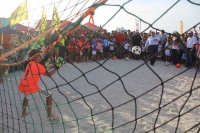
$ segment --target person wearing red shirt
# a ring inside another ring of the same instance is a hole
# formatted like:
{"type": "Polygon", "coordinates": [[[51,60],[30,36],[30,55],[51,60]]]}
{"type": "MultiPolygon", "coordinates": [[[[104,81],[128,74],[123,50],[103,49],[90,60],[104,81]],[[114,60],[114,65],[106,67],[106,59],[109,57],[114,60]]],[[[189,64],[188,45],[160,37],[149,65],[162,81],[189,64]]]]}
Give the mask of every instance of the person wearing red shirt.
{"type": "Polygon", "coordinates": [[[67,43],[67,48],[69,55],[68,59],[69,57],[69,62],[73,62],[74,56],[73,52],[75,51],[75,47],[74,44],[75,46],[74,38],[73,37],[69,37],[69,41],[67,43]]]}
{"type": "Polygon", "coordinates": [[[103,57],[103,46],[102,42],[100,38],[99,39],[98,37],[96,46],[97,54],[97,61],[100,61],[103,57]]]}
{"type": "Polygon", "coordinates": [[[118,55],[116,55],[118,59],[122,59],[123,55],[122,57],[123,51],[123,46],[122,45],[124,44],[122,44],[124,40],[124,35],[120,32],[119,32],[115,35],[116,47],[116,51],[117,49],[116,54],[118,55]]]}
{"type": "Polygon", "coordinates": [[[47,115],[47,116],[50,120],[54,122],[58,122],[59,120],[59,118],[58,117],[53,115],[52,112],[52,96],[51,92],[47,91],[48,90],[41,88],[43,87],[38,86],[39,81],[42,75],[43,76],[47,76],[51,77],[64,63],[64,59],[61,57],[58,58],[56,62],[57,62],[54,69],[48,72],[45,67],[41,64],[39,63],[42,61],[41,56],[38,49],[32,49],[29,53],[29,58],[30,56],[31,60],[27,65],[24,73],[20,81],[19,80],[18,88],[20,93],[24,94],[23,105],[23,109],[21,117],[24,117],[30,114],[31,113],[26,112],[26,109],[28,105],[29,98],[34,96],[34,94],[38,93],[38,92],[43,95],[46,96],[47,115]]]}
{"type": "Polygon", "coordinates": [[[90,51],[90,43],[88,38],[85,38],[85,43],[82,45],[84,45],[83,48],[83,59],[86,63],[87,62],[89,61],[89,57],[90,53],[89,55],[90,51]]]}
{"type": "Polygon", "coordinates": [[[80,38],[76,38],[76,43],[75,41],[76,49],[76,58],[75,56],[76,59],[75,60],[77,64],[79,61],[82,62],[83,50],[82,44],[83,45],[82,41],[80,41],[80,38]]]}

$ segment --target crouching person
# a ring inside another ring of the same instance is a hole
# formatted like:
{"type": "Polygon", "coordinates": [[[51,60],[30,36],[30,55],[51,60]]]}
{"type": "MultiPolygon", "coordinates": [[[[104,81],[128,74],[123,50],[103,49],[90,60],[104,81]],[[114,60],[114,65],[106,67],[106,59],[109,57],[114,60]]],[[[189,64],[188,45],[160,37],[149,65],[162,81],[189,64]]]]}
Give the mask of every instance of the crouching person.
{"type": "Polygon", "coordinates": [[[47,117],[51,120],[49,121],[57,122],[59,121],[59,117],[53,115],[52,112],[52,96],[51,92],[50,92],[45,89],[41,88],[38,84],[41,76],[46,76],[51,77],[64,63],[64,59],[61,57],[60,57],[56,60],[55,67],[54,69],[48,72],[42,64],[39,63],[42,61],[40,51],[37,49],[32,49],[29,53],[30,62],[27,65],[24,73],[19,83],[18,88],[20,93],[24,94],[23,104],[23,108],[21,117],[24,117],[30,114],[30,113],[26,111],[28,105],[29,97],[32,97],[33,94],[39,93],[45,96],[46,96],[47,115],[47,117]]]}

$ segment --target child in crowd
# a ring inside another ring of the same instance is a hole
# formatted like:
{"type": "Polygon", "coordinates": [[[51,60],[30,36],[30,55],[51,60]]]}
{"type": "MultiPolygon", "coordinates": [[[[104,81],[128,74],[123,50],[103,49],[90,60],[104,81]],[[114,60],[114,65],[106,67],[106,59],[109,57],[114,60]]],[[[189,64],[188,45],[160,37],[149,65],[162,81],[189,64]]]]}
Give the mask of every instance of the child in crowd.
{"type": "Polygon", "coordinates": [[[130,45],[129,44],[128,51],[129,51],[128,56],[130,60],[132,57],[132,42],[130,38],[129,41],[128,41],[130,45]]]}
{"type": "Polygon", "coordinates": [[[168,35],[167,40],[165,47],[166,48],[165,51],[165,57],[166,61],[165,65],[168,66],[170,63],[169,64],[170,60],[171,53],[170,52],[172,47],[171,43],[171,39],[168,35]]]}
{"type": "Polygon", "coordinates": [[[78,42],[79,52],[79,61],[82,62],[83,54],[83,41],[82,43],[81,38],[78,38],[78,42]]]}
{"type": "Polygon", "coordinates": [[[142,49],[142,53],[141,54],[143,59],[146,60],[146,50],[145,43],[143,43],[141,49],[142,49]]]}
{"type": "Polygon", "coordinates": [[[107,38],[107,36],[103,41],[103,46],[104,58],[108,58],[109,54],[109,42],[107,38]]]}
{"type": "Polygon", "coordinates": [[[52,93],[43,88],[39,86],[38,85],[39,81],[41,76],[47,76],[51,77],[64,63],[64,59],[61,57],[60,57],[56,60],[56,64],[54,69],[48,72],[42,64],[39,63],[42,61],[41,56],[38,49],[32,49],[29,53],[29,58],[31,58],[31,61],[27,64],[26,69],[19,83],[18,88],[20,92],[20,93],[24,94],[23,104],[23,108],[21,117],[24,117],[30,114],[30,113],[26,111],[28,104],[29,98],[38,92],[43,95],[46,96],[47,115],[47,116],[50,120],[51,121],[56,122],[60,121],[58,117],[53,115],[52,112],[52,93]]]}
{"type": "Polygon", "coordinates": [[[195,63],[194,64],[199,60],[196,58],[196,54],[197,54],[199,47],[199,45],[198,40],[193,46],[191,50],[193,55],[195,59],[194,58],[195,63]]]}
{"type": "Polygon", "coordinates": [[[100,61],[103,57],[103,46],[102,41],[99,37],[97,40],[96,46],[97,56],[97,61],[100,61]]]}
{"type": "Polygon", "coordinates": [[[96,46],[96,42],[97,44],[96,38],[93,38],[91,42],[91,48],[92,54],[91,58],[92,58],[91,62],[93,62],[93,60],[96,60],[96,53],[97,55],[96,46]]]}
{"type": "Polygon", "coordinates": [[[69,37],[69,41],[67,43],[67,48],[69,55],[68,59],[70,60],[68,61],[72,63],[74,60],[74,54],[73,53],[75,50],[74,43],[75,45],[74,38],[73,37],[69,37]]]}
{"type": "Polygon", "coordinates": [[[79,38],[76,38],[75,46],[76,44],[75,48],[76,47],[75,53],[76,51],[75,60],[76,63],[82,62],[82,57],[83,53],[82,50],[83,48],[82,47],[83,43],[81,42],[79,38]]]}
{"type": "Polygon", "coordinates": [[[115,56],[111,54],[115,53],[114,52],[115,47],[114,38],[112,37],[110,37],[109,42],[109,47],[110,55],[115,56]]]}
{"type": "Polygon", "coordinates": [[[187,60],[185,58],[187,58],[186,53],[187,48],[186,47],[185,43],[182,41],[180,41],[179,52],[179,62],[182,63],[183,63],[183,58],[181,57],[184,57],[185,55],[184,61],[185,60],[187,60]]]}
{"type": "Polygon", "coordinates": [[[129,45],[128,40],[126,40],[124,46],[124,58],[127,62],[129,59],[129,49],[130,43],[129,45]]]}
{"type": "Polygon", "coordinates": [[[84,45],[83,52],[83,60],[86,62],[90,61],[89,60],[90,53],[89,55],[90,51],[90,43],[88,38],[86,36],[85,41],[86,42],[82,45],[84,45]]]}

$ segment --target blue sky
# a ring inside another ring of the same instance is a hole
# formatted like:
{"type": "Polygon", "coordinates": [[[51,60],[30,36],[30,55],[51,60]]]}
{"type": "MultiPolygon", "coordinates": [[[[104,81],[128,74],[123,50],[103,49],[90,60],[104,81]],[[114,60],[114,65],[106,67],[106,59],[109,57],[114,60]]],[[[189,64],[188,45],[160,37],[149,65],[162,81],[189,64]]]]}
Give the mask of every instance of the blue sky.
{"type": "MultiPolygon", "coordinates": [[[[125,0],[108,0],[107,4],[114,5],[122,5],[127,2],[127,4],[123,6],[126,9],[126,13],[122,8],[114,17],[114,15],[120,8],[120,6],[113,6],[105,5],[98,8],[95,12],[94,18],[95,24],[99,26],[101,25],[109,31],[114,30],[118,27],[124,27],[125,29],[129,29],[133,31],[135,30],[135,22],[136,16],[140,17],[143,20],[151,24],[157,19],[178,0],[129,0],[131,1],[125,0]],[[106,22],[112,17],[113,17],[108,23],[106,22]],[[127,14],[128,12],[134,15],[127,14]]],[[[37,23],[37,21],[41,18],[42,12],[42,7],[44,6],[49,20],[51,19],[53,12],[53,4],[54,2],[60,15],[63,20],[75,14],[82,9],[84,9],[91,5],[96,0],[72,0],[69,2],[71,0],[27,0],[28,4],[29,16],[29,20],[21,22],[22,24],[27,25],[34,27],[37,23]],[[74,8],[73,7],[78,1],[80,4],[74,8]]],[[[179,31],[179,24],[182,20],[184,24],[184,31],[185,31],[192,27],[196,24],[200,22],[200,6],[194,5],[190,3],[186,0],[180,0],[177,4],[162,17],[156,22],[153,26],[159,29],[163,29],[168,32],[173,32],[174,30],[179,31]]],[[[20,3],[25,0],[0,0],[1,3],[0,8],[0,17],[9,17],[15,9],[20,3]]],[[[145,29],[149,26],[141,21],[141,30],[145,29]]],[[[86,18],[82,24],[87,23],[89,18],[86,18]]],[[[200,3],[200,0],[192,0],[199,3],[200,3]]]]}

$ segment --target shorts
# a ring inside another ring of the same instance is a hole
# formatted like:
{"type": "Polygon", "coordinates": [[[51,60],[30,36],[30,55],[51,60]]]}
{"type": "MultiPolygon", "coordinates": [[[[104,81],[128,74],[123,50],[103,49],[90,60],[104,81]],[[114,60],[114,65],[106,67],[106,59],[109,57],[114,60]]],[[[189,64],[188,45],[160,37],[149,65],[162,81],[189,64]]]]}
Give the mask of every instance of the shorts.
{"type": "Polygon", "coordinates": [[[128,54],[130,52],[126,49],[124,49],[124,54],[128,54]]]}
{"type": "Polygon", "coordinates": [[[82,56],[83,54],[82,50],[80,53],[79,51],[79,55],[82,56]]]}
{"type": "Polygon", "coordinates": [[[78,52],[74,52],[74,54],[72,55],[76,56],[80,56],[80,53],[78,52]]]}
{"type": "Polygon", "coordinates": [[[89,56],[89,51],[88,53],[89,49],[88,48],[84,48],[83,51],[83,56],[89,56]]]}
{"type": "Polygon", "coordinates": [[[98,53],[96,51],[92,51],[92,55],[96,55],[98,53]]]}
{"type": "Polygon", "coordinates": [[[170,54],[170,50],[166,49],[165,51],[165,55],[168,56],[172,55],[170,54]]]}
{"type": "Polygon", "coordinates": [[[104,48],[103,51],[105,52],[109,52],[109,48],[107,47],[108,48],[104,48]]]}
{"type": "Polygon", "coordinates": [[[38,92],[31,94],[24,94],[26,99],[29,99],[33,96],[31,95],[36,95],[39,91],[39,94],[41,94],[47,97],[49,97],[51,94],[52,93],[47,90],[41,87],[41,88],[38,92]]]}

